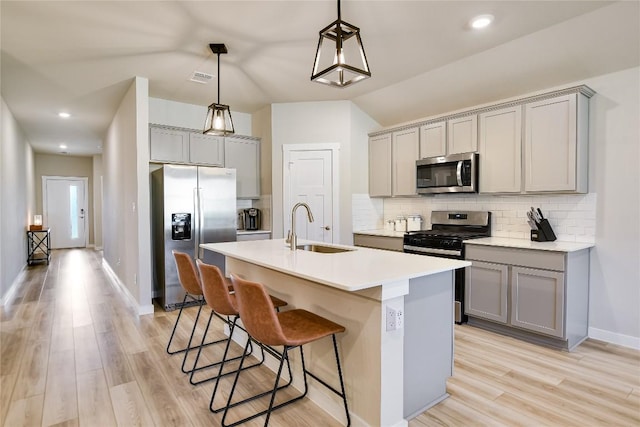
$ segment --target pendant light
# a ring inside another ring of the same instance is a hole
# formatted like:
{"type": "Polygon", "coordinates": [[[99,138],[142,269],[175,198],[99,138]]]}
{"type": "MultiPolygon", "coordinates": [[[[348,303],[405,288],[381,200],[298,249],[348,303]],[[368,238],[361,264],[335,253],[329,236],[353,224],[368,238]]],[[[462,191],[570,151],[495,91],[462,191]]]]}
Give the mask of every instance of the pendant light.
{"type": "Polygon", "coordinates": [[[370,77],[371,75],[360,35],[360,29],[346,22],[342,21],[341,14],[340,0],[337,0],[338,19],[319,32],[320,36],[311,78],[312,81],[336,87],[345,87],[370,77]]]}
{"type": "Polygon", "coordinates": [[[213,103],[209,105],[205,122],[203,134],[207,134],[223,136],[233,134],[234,130],[230,109],[228,105],[220,104],[220,54],[225,54],[228,52],[225,44],[208,44],[212,52],[217,55],[217,63],[218,72],[217,76],[218,84],[217,92],[218,96],[217,103],[213,103]]]}

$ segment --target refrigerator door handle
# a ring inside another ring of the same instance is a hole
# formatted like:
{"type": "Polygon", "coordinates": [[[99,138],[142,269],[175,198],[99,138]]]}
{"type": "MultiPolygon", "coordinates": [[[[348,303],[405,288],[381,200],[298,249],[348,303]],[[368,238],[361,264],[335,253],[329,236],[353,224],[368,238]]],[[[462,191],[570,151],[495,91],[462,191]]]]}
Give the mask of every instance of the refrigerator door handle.
{"type": "Polygon", "coordinates": [[[198,258],[199,253],[198,248],[199,250],[199,235],[200,225],[199,208],[198,204],[199,200],[198,195],[198,189],[194,187],[193,192],[193,201],[194,223],[194,258],[198,258]]]}
{"type": "Polygon", "coordinates": [[[203,204],[202,189],[198,187],[198,209],[199,207],[198,216],[199,220],[198,237],[198,244],[196,252],[198,259],[204,259],[203,249],[199,247],[201,243],[205,243],[204,240],[204,209],[203,204]]]}

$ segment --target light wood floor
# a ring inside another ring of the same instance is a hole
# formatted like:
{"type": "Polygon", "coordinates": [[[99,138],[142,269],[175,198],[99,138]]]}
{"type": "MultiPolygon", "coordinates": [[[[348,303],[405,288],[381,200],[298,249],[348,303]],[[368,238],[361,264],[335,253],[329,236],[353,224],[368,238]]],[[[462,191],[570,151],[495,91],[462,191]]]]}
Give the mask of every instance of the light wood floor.
{"type": "MultiPolygon", "coordinates": [[[[51,264],[29,267],[14,303],[0,310],[0,422],[6,426],[112,426],[219,425],[221,417],[208,411],[212,385],[191,386],[180,370],[181,356],[167,356],[164,349],[177,312],[166,313],[158,308],[153,315],[138,317],[119,291],[110,284],[101,267],[100,253],[89,250],[55,250],[51,264]]],[[[640,426],[640,352],[588,339],[571,354],[532,345],[466,326],[456,327],[455,373],[447,385],[451,397],[409,422],[410,427],[435,426],[505,425],[556,426],[640,426]]],[[[306,399],[275,413],[270,426],[337,426],[342,425],[306,399]]],[[[272,378],[265,367],[248,371],[251,381],[241,386],[240,393],[251,393],[251,384],[268,386],[272,378]]],[[[225,398],[230,381],[228,376],[222,384],[223,389],[218,404],[225,398]]],[[[210,346],[206,358],[216,358],[217,346],[210,346]]],[[[189,335],[184,327],[179,331],[181,339],[189,335]]],[[[188,314],[192,320],[196,309],[190,308],[188,314]]],[[[261,425],[262,418],[246,425],[261,425]]],[[[242,415],[243,408],[239,408],[234,417],[242,415]]]]}

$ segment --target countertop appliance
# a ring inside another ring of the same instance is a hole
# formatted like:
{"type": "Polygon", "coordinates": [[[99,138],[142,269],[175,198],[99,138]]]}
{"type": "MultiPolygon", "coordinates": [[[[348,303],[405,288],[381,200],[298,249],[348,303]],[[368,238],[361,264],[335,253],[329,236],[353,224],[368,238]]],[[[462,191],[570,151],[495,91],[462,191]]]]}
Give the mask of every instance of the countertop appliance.
{"type": "Polygon", "coordinates": [[[187,253],[193,258],[198,258],[207,263],[217,265],[224,273],[224,257],[211,251],[206,251],[198,246],[203,243],[210,243],[232,241],[236,241],[236,169],[175,165],[166,165],[152,172],[152,233],[154,288],[154,297],[159,297],[161,305],[167,310],[177,309],[183,304],[184,291],[179,282],[172,249],[187,253]]]}
{"type": "Polygon", "coordinates": [[[261,210],[254,208],[250,208],[248,209],[244,209],[244,229],[251,231],[255,230],[259,230],[261,226],[261,210]]]}
{"type": "Polygon", "coordinates": [[[444,156],[427,158],[416,161],[416,190],[418,194],[459,193],[472,193],[478,191],[478,153],[463,153],[444,156]]]}
{"type": "MultiPolygon", "coordinates": [[[[431,216],[432,229],[405,233],[403,240],[404,252],[456,259],[464,259],[464,240],[491,236],[491,212],[481,211],[432,211],[431,216]]],[[[455,323],[463,323],[467,321],[464,308],[465,269],[457,269],[455,273],[455,323]]]]}

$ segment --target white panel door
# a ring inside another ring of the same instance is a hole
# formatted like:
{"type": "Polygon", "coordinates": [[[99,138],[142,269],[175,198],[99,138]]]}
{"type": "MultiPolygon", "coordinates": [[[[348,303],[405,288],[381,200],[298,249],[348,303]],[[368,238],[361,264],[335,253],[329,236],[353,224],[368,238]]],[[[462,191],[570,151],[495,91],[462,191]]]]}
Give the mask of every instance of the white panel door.
{"type": "Polygon", "coordinates": [[[289,230],[291,226],[291,209],[296,203],[301,202],[308,203],[314,218],[313,224],[308,221],[306,209],[298,208],[296,212],[296,233],[299,239],[305,239],[330,243],[334,242],[333,225],[333,205],[332,154],[331,150],[306,150],[304,151],[290,151],[284,167],[288,169],[285,178],[285,189],[288,196],[285,200],[284,212],[285,218],[285,230],[289,230]]]}
{"type": "Polygon", "coordinates": [[[51,249],[86,247],[87,211],[87,178],[47,177],[43,177],[43,212],[46,226],[51,229],[51,249]]]}

